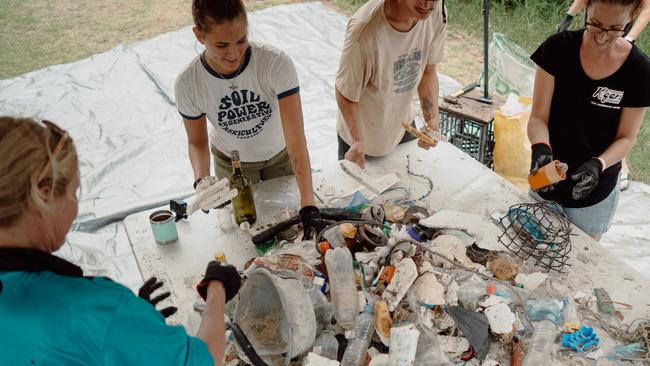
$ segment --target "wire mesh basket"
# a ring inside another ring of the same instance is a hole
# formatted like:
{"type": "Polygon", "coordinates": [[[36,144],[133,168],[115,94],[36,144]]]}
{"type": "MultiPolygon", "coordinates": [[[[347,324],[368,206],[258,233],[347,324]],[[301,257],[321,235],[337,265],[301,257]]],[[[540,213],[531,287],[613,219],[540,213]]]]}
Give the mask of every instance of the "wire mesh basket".
{"type": "Polygon", "coordinates": [[[499,220],[505,231],[499,237],[499,241],[512,252],[524,261],[532,260],[533,264],[547,272],[551,271],[562,272],[567,261],[571,246],[570,238],[571,228],[569,220],[560,205],[552,201],[545,201],[540,203],[527,203],[515,205],[510,207],[507,214],[499,220]]]}

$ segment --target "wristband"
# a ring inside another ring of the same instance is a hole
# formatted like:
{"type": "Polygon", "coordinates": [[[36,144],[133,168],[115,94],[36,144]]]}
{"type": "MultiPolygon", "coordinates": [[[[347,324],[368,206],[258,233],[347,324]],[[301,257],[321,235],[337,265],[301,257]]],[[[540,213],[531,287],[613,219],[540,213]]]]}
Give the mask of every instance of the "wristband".
{"type": "Polygon", "coordinates": [[[601,174],[607,167],[607,166],[604,159],[600,157],[595,157],[595,159],[598,159],[601,163],[602,167],[601,174]]]}
{"type": "Polygon", "coordinates": [[[193,184],[193,188],[196,190],[197,185],[198,185],[203,178],[204,178],[206,177],[201,177],[197,179],[196,179],[193,184]]]}

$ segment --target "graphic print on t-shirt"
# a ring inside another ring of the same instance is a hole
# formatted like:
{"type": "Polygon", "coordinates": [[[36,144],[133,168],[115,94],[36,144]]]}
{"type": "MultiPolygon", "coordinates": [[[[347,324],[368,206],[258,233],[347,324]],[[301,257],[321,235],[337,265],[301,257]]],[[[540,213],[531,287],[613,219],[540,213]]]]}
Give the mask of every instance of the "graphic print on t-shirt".
{"type": "Polygon", "coordinates": [[[395,93],[404,93],[410,91],[416,85],[420,69],[422,55],[422,51],[419,49],[415,49],[404,55],[400,56],[398,60],[394,62],[393,71],[394,75],[395,93]]]}
{"type": "Polygon", "coordinates": [[[592,97],[598,101],[592,101],[591,103],[598,106],[603,107],[614,109],[620,109],[620,104],[623,98],[624,92],[607,88],[608,87],[599,86],[593,94],[592,97]]]}
{"type": "Polygon", "coordinates": [[[269,103],[261,98],[263,97],[252,91],[245,89],[240,90],[236,90],[222,97],[218,109],[218,126],[226,132],[240,139],[247,139],[258,135],[263,129],[266,123],[272,115],[273,111],[269,103]]]}

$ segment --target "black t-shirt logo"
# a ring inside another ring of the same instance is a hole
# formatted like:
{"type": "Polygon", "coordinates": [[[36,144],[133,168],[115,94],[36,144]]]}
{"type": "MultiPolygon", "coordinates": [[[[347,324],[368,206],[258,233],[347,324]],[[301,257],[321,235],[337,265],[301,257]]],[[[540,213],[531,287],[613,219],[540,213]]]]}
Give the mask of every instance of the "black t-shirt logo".
{"type": "Polygon", "coordinates": [[[272,114],[272,108],[267,102],[261,99],[261,96],[252,91],[242,89],[241,91],[237,90],[221,98],[219,107],[218,118],[218,125],[226,132],[240,139],[246,139],[254,137],[260,133],[272,114]],[[243,129],[234,129],[235,126],[244,127],[243,129]],[[240,125],[244,123],[248,123],[245,125],[240,125]],[[253,121],[249,123],[246,122],[253,121]]]}
{"type": "Polygon", "coordinates": [[[614,90],[606,87],[598,87],[593,96],[594,98],[598,99],[600,103],[605,104],[610,104],[619,105],[623,97],[624,93],[623,91],[614,90]]]}

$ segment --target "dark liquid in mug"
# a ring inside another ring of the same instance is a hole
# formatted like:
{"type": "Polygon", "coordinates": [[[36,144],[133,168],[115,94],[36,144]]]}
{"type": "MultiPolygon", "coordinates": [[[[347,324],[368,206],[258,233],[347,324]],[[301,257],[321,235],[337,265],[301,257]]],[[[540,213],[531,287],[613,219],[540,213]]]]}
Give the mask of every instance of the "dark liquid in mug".
{"type": "Polygon", "coordinates": [[[155,222],[163,222],[171,218],[171,215],[167,213],[162,213],[154,215],[151,220],[155,222]]]}

